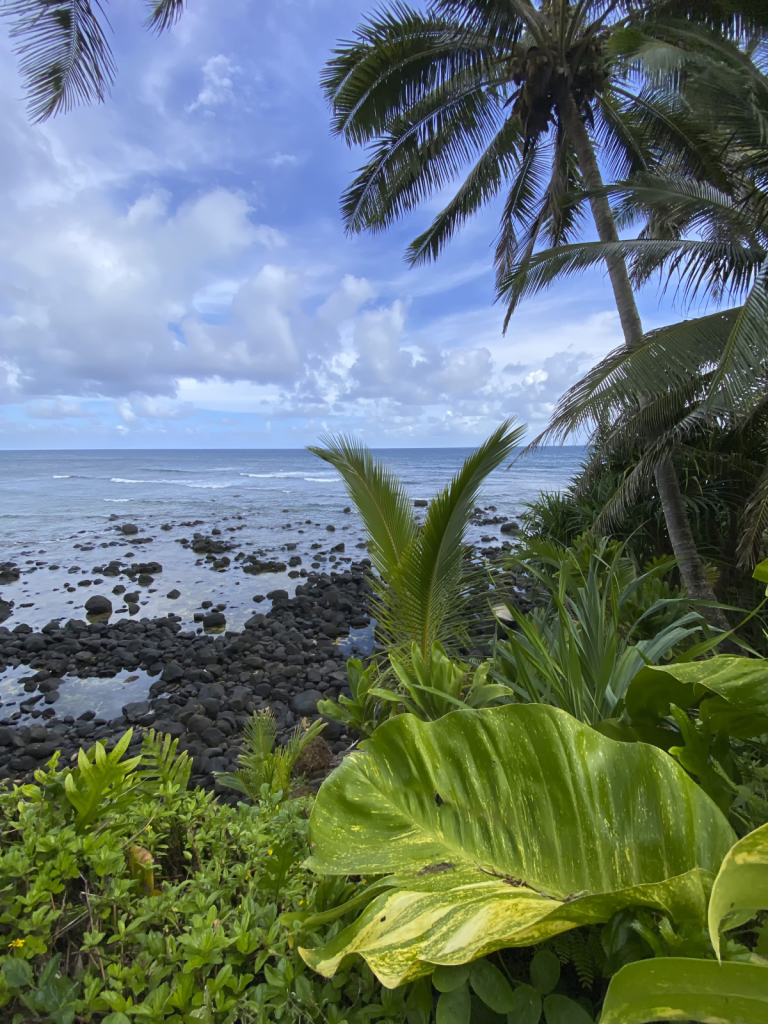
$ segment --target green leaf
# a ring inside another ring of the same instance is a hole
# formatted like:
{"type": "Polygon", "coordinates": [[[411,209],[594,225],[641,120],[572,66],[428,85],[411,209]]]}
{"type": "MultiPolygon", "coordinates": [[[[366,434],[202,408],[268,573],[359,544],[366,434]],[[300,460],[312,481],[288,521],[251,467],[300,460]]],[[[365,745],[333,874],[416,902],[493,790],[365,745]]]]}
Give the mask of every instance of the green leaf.
{"type": "Polygon", "coordinates": [[[465,984],[453,990],[442,994],[438,1000],[436,1010],[436,1024],[469,1024],[471,1011],[471,997],[468,988],[465,984]]]}
{"type": "Polygon", "coordinates": [[[454,966],[444,965],[438,965],[432,975],[432,983],[436,990],[442,993],[450,992],[465,984],[469,977],[470,969],[469,965],[464,964],[454,966]]]}
{"type": "Polygon", "coordinates": [[[560,977],[561,969],[560,961],[555,954],[548,950],[540,950],[533,958],[530,969],[530,975],[532,984],[541,995],[546,995],[554,989],[560,977]]]}
{"type": "Polygon", "coordinates": [[[470,983],[474,991],[486,1005],[496,1012],[504,1014],[510,1012],[514,1005],[514,999],[513,990],[500,970],[484,958],[472,963],[470,974],[470,983]]]}
{"type": "Polygon", "coordinates": [[[720,931],[735,927],[748,921],[760,910],[768,909],[768,823],[746,836],[736,843],[725,857],[714,883],[709,905],[708,922],[711,940],[716,953],[720,956],[720,931]]]}
{"type": "MultiPolygon", "coordinates": [[[[768,585],[768,558],[757,564],[752,574],[755,579],[768,585]]],[[[766,593],[768,596],[768,586],[766,588],[766,593]]]]}
{"type": "Polygon", "coordinates": [[[643,1024],[654,1021],[695,1021],[707,1024],[768,1024],[768,968],[754,964],[731,962],[718,964],[712,961],[682,958],[658,958],[632,963],[622,968],[612,979],[603,1005],[600,1024],[643,1024]]]}
{"type": "Polygon", "coordinates": [[[768,660],[721,655],[706,660],[661,666],[646,666],[635,675],[626,693],[626,708],[632,720],[642,722],[669,716],[671,704],[687,709],[705,698],[701,708],[702,716],[708,718],[713,731],[725,730],[743,738],[761,734],[768,729],[768,660]]]}
{"type": "Polygon", "coordinates": [[[125,1014],[121,1012],[113,1012],[103,1019],[102,1024],[131,1024],[130,1018],[125,1014]]]}
{"type": "Polygon", "coordinates": [[[432,723],[403,714],[385,723],[325,781],[318,794],[309,824],[314,853],[307,865],[324,874],[391,874],[394,888],[374,899],[361,917],[321,948],[300,950],[308,965],[330,977],[347,954],[360,953],[387,988],[432,972],[434,965],[470,962],[503,946],[530,945],[582,924],[604,922],[626,905],[646,905],[675,920],[704,925],[709,884],[736,836],[711,800],[668,755],[651,746],[613,742],[561,711],[542,705],[510,705],[492,710],[454,712],[432,723]]]}
{"type": "Polygon", "coordinates": [[[593,1024],[592,1017],[577,1002],[564,995],[557,994],[547,996],[544,1001],[544,1011],[546,1024],[593,1024]]]}
{"type": "Polygon", "coordinates": [[[6,983],[9,988],[22,988],[31,985],[33,980],[33,974],[31,966],[27,961],[14,957],[10,957],[2,964],[2,973],[6,983]]]}
{"type": "Polygon", "coordinates": [[[514,990],[512,1008],[508,1016],[508,1024],[538,1024],[542,1011],[542,999],[538,991],[529,985],[521,984],[514,990]]]}

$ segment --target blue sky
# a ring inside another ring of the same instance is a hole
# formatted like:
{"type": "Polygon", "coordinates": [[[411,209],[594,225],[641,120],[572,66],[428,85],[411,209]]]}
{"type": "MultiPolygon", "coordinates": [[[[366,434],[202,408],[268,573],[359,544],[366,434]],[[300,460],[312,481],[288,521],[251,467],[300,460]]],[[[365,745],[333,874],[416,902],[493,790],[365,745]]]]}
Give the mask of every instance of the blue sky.
{"type": "MultiPolygon", "coordinates": [[[[194,0],[175,30],[157,39],[142,30],[143,5],[136,0],[116,0],[109,9],[119,75],[106,105],[79,109],[41,126],[29,126],[10,43],[0,38],[0,117],[4,227],[0,241],[0,448],[295,447],[310,443],[324,430],[354,431],[373,446],[473,445],[507,414],[541,428],[560,393],[622,338],[604,274],[587,275],[525,304],[502,336],[503,309],[493,303],[491,256],[496,214],[492,210],[459,235],[439,263],[412,271],[403,264],[404,248],[438,210],[437,198],[386,235],[345,237],[338,212],[338,197],[363,157],[330,135],[328,112],[318,86],[319,72],[337,38],[348,37],[371,4],[344,0],[194,0]]],[[[675,319],[650,290],[640,300],[646,328],[675,319]]]]}

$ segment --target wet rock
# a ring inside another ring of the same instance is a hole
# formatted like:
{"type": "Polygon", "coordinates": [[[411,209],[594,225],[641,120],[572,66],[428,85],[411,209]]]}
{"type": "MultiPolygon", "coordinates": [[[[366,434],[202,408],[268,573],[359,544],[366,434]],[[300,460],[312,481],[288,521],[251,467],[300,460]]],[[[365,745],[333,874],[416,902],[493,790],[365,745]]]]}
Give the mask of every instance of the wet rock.
{"type": "Polygon", "coordinates": [[[282,589],[277,589],[269,592],[268,591],[267,598],[274,602],[277,601],[288,600],[289,598],[288,592],[282,589]]]}
{"type": "Polygon", "coordinates": [[[296,714],[302,717],[311,716],[317,714],[317,701],[323,699],[322,691],[310,689],[293,696],[290,701],[290,709],[296,714]]]}
{"type": "Polygon", "coordinates": [[[216,611],[205,615],[202,621],[205,629],[214,629],[224,627],[226,624],[226,617],[222,612],[216,611]]]}
{"type": "Polygon", "coordinates": [[[181,596],[179,590],[174,588],[166,595],[168,599],[174,600],[179,598],[181,596]]]}
{"type": "Polygon", "coordinates": [[[415,499],[413,503],[415,508],[427,508],[429,504],[428,500],[424,499],[415,499]]]}
{"type": "Polygon", "coordinates": [[[121,526],[121,532],[125,535],[134,535],[138,533],[138,525],[130,523],[126,523],[121,526]]]}
{"type": "Polygon", "coordinates": [[[514,533],[520,531],[520,527],[518,523],[514,522],[509,522],[501,524],[500,531],[503,534],[509,534],[514,533]]]}
{"type": "Polygon", "coordinates": [[[198,714],[194,714],[187,720],[186,727],[188,732],[197,735],[202,735],[204,731],[213,726],[214,722],[206,716],[198,714]]]}
{"type": "Polygon", "coordinates": [[[242,564],[243,571],[249,574],[276,573],[286,571],[287,567],[285,563],[273,560],[266,561],[262,561],[257,557],[253,555],[248,555],[242,564]]]}
{"type": "Polygon", "coordinates": [[[162,680],[167,683],[173,683],[184,677],[184,669],[178,662],[174,660],[165,665],[161,677],[162,680]]]}
{"type": "Polygon", "coordinates": [[[128,721],[132,723],[145,716],[151,711],[149,701],[136,701],[125,705],[122,709],[122,713],[128,721]]]}
{"type": "Polygon", "coordinates": [[[138,577],[137,581],[140,586],[145,587],[151,586],[154,582],[154,578],[150,575],[141,573],[138,577]]]}
{"type": "Polygon", "coordinates": [[[336,528],[333,524],[328,524],[325,529],[329,532],[335,532],[336,528]]]}
{"type": "Polygon", "coordinates": [[[106,596],[94,594],[85,603],[85,608],[86,612],[92,615],[110,614],[114,610],[111,602],[106,596]]]}

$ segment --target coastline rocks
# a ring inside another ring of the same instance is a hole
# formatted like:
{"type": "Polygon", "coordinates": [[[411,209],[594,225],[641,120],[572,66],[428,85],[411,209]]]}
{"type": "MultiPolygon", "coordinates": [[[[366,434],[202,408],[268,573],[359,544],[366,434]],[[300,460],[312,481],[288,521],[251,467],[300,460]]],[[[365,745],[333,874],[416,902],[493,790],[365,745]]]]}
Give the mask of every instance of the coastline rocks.
{"type": "Polygon", "coordinates": [[[247,555],[242,564],[243,571],[250,574],[275,573],[285,572],[287,567],[285,563],[276,560],[262,561],[255,555],[247,555]]]}
{"type": "Polygon", "coordinates": [[[121,532],[125,535],[134,535],[138,533],[138,527],[136,524],[128,523],[124,523],[120,528],[121,532]]]}
{"type": "Polygon", "coordinates": [[[113,609],[112,602],[106,596],[100,595],[92,595],[85,603],[84,607],[88,614],[95,615],[111,614],[113,609]]]}
{"type": "MultiPolygon", "coordinates": [[[[291,598],[286,590],[269,592],[272,606],[266,614],[254,613],[239,632],[228,630],[221,607],[203,613],[215,632],[184,630],[174,616],[86,623],[83,619],[53,620],[39,633],[21,624],[12,631],[0,625],[0,664],[30,665],[27,692],[20,695],[20,703],[0,708],[0,778],[20,780],[41,763],[39,743],[61,751],[63,764],[69,764],[79,748],[101,740],[108,747],[131,726],[134,730],[129,755],[139,752],[143,731],[152,727],[179,739],[179,748],[187,750],[193,759],[192,785],[216,786],[213,772],[234,769],[241,746],[243,729],[251,713],[271,707],[278,726],[278,742],[284,742],[302,718],[317,719],[317,701],[348,693],[345,660],[357,651],[344,649],[332,640],[369,625],[365,606],[370,589],[370,562],[366,560],[334,573],[310,573],[291,598]],[[73,679],[140,672],[151,674],[146,699],[125,703],[119,716],[108,721],[89,711],[78,717],[55,712],[73,679]],[[17,719],[26,714],[37,716],[31,725],[17,719]]],[[[330,721],[322,734],[336,755],[354,740],[339,723],[330,721]]],[[[238,795],[224,792],[220,799],[236,801],[238,795]]],[[[129,601],[130,610],[139,610],[134,601],[129,601]]],[[[139,596],[134,592],[125,595],[126,600],[139,596]]]]}
{"type": "Polygon", "coordinates": [[[415,508],[427,508],[429,504],[428,500],[424,499],[415,499],[413,503],[415,508]]]}

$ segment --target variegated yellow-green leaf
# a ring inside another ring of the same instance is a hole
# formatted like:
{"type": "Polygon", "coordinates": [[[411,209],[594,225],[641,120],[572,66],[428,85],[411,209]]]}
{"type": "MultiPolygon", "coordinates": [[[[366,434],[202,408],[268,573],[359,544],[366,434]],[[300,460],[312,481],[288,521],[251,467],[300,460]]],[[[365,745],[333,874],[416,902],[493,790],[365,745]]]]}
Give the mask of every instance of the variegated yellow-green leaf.
{"type": "Polygon", "coordinates": [[[708,919],[711,940],[716,953],[720,956],[720,931],[735,927],[751,919],[758,910],[768,909],[768,823],[752,832],[736,843],[726,856],[714,883],[709,906],[708,919]]]}
{"type": "Polygon", "coordinates": [[[693,959],[664,957],[632,963],[622,968],[612,979],[602,1009],[600,1024],[644,1024],[655,1021],[695,1021],[704,1024],[768,1024],[768,968],[756,964],[693,959]]]}
{"type": "Polygon", "coordinates": [[[708,891],[714,875],[736,836],[712,801],[667,754],[651,746],[614,742],[560,710],[542,705],[511,705],[496,709],[455,712],[431,723],[404,714],[386,723],[321,786],[310,823],[314,871],[330,874],[392,874],[393,889],[377,897],[358,920],[321,948],[300,951],[309,966],[330,977],[347,954],[360,953],[387,987],[430,973],[434,964],[461,964],[505,946],[532,944],[579,925],[605,921],[622,906],[647,905],[674,919],[705,923],[708,891]]]}
{"type": "Polygon", "coordinates": [[[646,666],[634,677],[627,691],[625,700],[628,712],[633,721],[644,722],[669,715],[671,703],[686,709],[701,700],[701,716],[708,719],[714,731],[726,730],[732,735],[745,738],[768,732],[768,660],[723,655],[702,661],[661,666],[646,666]]]}

